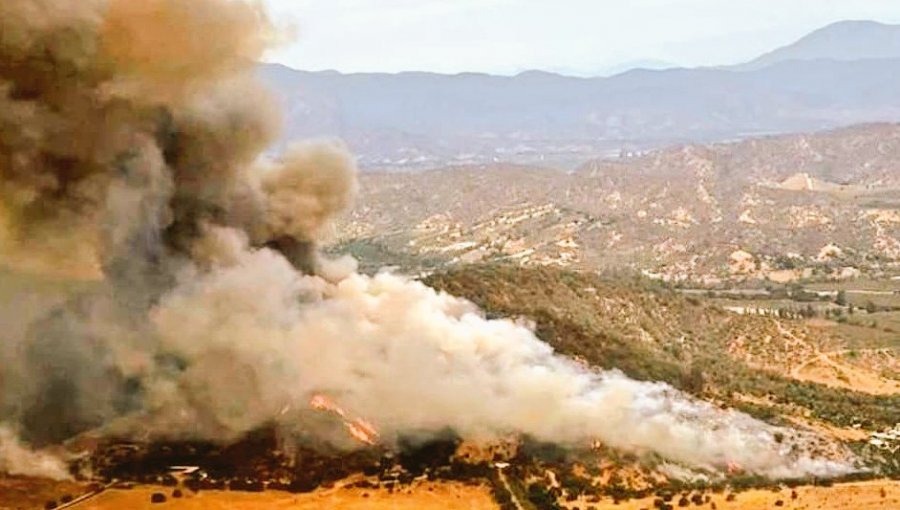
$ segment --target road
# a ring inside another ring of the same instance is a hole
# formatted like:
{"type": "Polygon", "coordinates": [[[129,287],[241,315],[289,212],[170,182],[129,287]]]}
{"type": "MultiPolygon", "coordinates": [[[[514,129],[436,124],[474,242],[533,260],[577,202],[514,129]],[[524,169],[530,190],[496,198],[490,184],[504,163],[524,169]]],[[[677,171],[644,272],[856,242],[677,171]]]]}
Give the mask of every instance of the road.
{"type": "Polygon", "coordinates": [[[499,479],[510,496],[511,500],[515,506],[517,510],[527,510],[518,499],[516,493],[512,489],[506,476],[503,469],[498,467],[497,471],[499,479]]]}

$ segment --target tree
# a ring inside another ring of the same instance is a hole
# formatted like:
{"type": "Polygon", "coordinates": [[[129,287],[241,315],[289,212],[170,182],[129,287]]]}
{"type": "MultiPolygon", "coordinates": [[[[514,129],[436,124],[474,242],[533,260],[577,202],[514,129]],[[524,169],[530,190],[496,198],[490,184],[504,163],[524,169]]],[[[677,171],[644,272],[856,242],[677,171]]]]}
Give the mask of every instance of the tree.
{"type": "Polygon", "coordinates": [[[702,368],[700,367],[698,363],[694,362],[688,371],[682,375],[682,389],[693,394],[699,394],[703,392],[705,387],[705,380],[702,368]]]}
{"type": "Polygon", "coordinates": [[[845,290],[840,290],[837,294],[835,301],[836,304],[840,306],[846,306],[847,304],[847,295],[845,290]]]}
{"type": "Polygon", "coordinates": [[[532,504],[540,510],[559,510],[560,508],[554,496],[544,487],[538,483],[533,483],[528,486],[528,498],[532,504]]]}

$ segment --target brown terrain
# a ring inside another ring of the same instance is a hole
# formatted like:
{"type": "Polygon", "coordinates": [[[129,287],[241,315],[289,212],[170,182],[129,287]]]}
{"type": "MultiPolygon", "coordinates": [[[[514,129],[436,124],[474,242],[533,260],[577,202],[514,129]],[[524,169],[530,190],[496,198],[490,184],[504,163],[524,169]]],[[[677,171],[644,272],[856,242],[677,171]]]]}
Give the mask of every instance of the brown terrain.
{"type": "Polygon", "coordinates": [[[310,510],[325,508],[338,508],[352,510],[433,510],[449,508],[457,508],[463,510],[491,510],[498,508],[491,498],[490,491],[485,487],[475,487],[449,483],[425,483],[407,491],[394,493],[355,489],[327,489],[308,494],[299,495],[275,491],[270,491],[263,494],[220,491],[193,493],[189,491],[180,498],[171,498],[172,491],[162,487],[141,487],[130,490],[110,490],[77,506],[86,510],[138,509],[165,508],[190,510],[197,509],[209,510],[228,509],[240,510],[283,509],[310,510]],[[169,495],[165,504],[152,504],[151,497],[154,492],[169,495]]]}
{"type": "MultiPolygon", "coordinates": [[[[68,507],[90,510],[145,509],[157,508],[177,510],[208,509],[212,510],[305,509],[336,508],[355,510],[428,510],[432,509],[493,510],[500,508],[493,500],[488,488],[450,483],[425,483],[403,492],[367,491],[356,489],[327,489],[301,495],[272,491],[261,494],[224,491],[213,491],[197,493],[186,491],[173,498],[171,488],[147,486],[125,490],[110,489],[68,507]],[[152,494],[166,495],[163,503],[151,503],[152,494]]],[[[718,508],[732,510],[754,510],[762,508],[852,510],[884,510],[900,507],[900,482],[869,481],[841,484],[826,488],[801,487],[772,490],[752,490],[739,493],[711,493],[701,499],[705,508],[718,508]]],[[[620,502],[607,499],[568,502],[566,509],[581,508],[599,510],[636,510],[653,507],[656,497],[620,502]]],[[[41,508],[44,500],[37,497],[0,492],[0,509],[41,508]]],[[[78,495],[87,489],[57,483],[52,490],[46,490],[40,495],[78,495]]],[[[0,489],[9,490],[12,482],[0,479],[0,489]]]]}
{"type": "MultiPolygon", "coordinates": [[[[836,351],[818,353],[792,369],[791,376],[796,379],[820,383],[831,386],[848,388],[867,393],[891,395],[900,393],[900,381],[887,378],[875,371],[853,365],[844,361],[843,357],[850,351],[845,349],[836,351]]],[[[892,353],[891,349],[872,349],[864,352],[873,352],[892,353]]]]}
{"type": "MultiPolygon", "coordinates": [[[[880,510],[900,507],[900,482],[884,482],[874,481],[843,484],[828,488],[799,487],[794,489],[786,488],[774,490],[752,490],[733,495],[733,499],[729,500],[729,494],[725,493],[709,495],[708,499],[704,496],[702,507],[732,510],[750,510],[782,508],[788,510],[823,509],[834,510],[880,510]]],[[[638,510],[642,508],[652,508],[656,497],[619,503],[606,502],[593,506],[597,510],[638,510]]],[[[681,497],[673,499],[677,502],[681,497]]],[[[690,506],[696,506],[693,501],[690,506]]]]}
{"type": "Polygon", "coordinates": [[[680,146],[613,160],[593,160],[571,173],[542,168],[507,165],[460,167],[414,173],[369,173],[362,175],[362,194],[355,209],[338,228],[337,242],[365,258],[388,264],[412,262],[427,267],[470,262],[503,260],[524,265],[553,265],[593,270],[626,267],[660,278],[715,284],[724,281],[763,279],[783,283],[815,276],[849,278],[862,273],[898,272],[900,238],[900,125],[883,124],[847,128],[818,134],[777,136],[732,143],[680,146]]]}

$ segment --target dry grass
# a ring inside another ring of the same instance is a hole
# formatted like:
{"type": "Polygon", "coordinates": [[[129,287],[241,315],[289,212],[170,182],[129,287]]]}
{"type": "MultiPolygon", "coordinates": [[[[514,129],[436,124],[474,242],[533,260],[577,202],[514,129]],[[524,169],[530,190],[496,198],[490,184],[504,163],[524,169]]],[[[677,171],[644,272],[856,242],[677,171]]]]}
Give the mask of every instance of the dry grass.
{"type": "Polygon", "coordinates": [[[59,482],[25,477],[7,476],[0,474],[0,510],[28,509],[43,508],[45,503],[49,501],[58,501],[64,496],[77,497],[87,492],[87,486],[72,482],[59,482]]]}
{"type": "MultiPolygon", "coordinates": [[[[383,490],[343,489],[321,490],[306,494],[296,494],[274,491],[259,493],[220,491],[185,492],[182,498],[172,498],[172,487],[139,486],[129,490],[110,490],[72,507],[79,510],[139,510],[143,509],[176,510],[270,510],[278,509],[307,510],[329,509],[356,510],[440,510],[448,508],[470,510],[493,510],[497,509],[486,486],[472,486],[455,483],[429,483],[420,484],[391,493],[383,490]],[[166,502],[159,504],[151,503],[151,495],[158,492],[166,495],[166,502]]],[[[27,508],[43,507],[44,502],[54,496],[45,494],[45,499],[38,501],[34,498],[14,500],[0,501],[0,509],[27,508]]]]}
{"type": "Polygon", "coordinates": [[[893,380],[882,376],[879,373],[844,362],[842,358],[843,350],[836,353],[821,353],[797,368],[791,375],[795,379],[817,383],[832,387],[850,389],[855,391],[878,395],[893,395],[900,394],[900,381],[893,380]]]}
{"type": "MultiPolygon", "coordinates": [[[[817,509],[822,510],[886,510],[900,508],[900,481],[872,481],[842,484],[831,487],[799,487],[795,489],[767,490],[753,490],[739,493],[734,496],[734,501],[727,501],[727,493],[709,494],[711,501],[699,507],[691,503],[687,508],[713,508],[712,503],[718,510],[757,510],[772,509],[795,510],[817,509]],[[796,492],[796,499],[792,497],[792,490],[796,492]],[[778,501],[783,502],[779,507],[778,501]]],[[[653,503],[654,497],[644,499],[621,502],[617,504],[610,500],[593,503],[577,502],[567,504],[567,508],[593,508],[597,510],[634,510],[654,508],[653,503]]],[[[680,495],[676,495],[671,503],[677,508],[680,495]]]]}

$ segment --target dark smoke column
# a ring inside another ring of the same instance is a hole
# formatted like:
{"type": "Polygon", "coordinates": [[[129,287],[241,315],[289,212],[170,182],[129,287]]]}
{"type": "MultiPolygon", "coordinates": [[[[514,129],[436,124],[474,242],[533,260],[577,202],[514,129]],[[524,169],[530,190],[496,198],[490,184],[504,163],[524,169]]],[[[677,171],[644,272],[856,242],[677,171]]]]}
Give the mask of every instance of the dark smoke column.
{"type": "Polygon", "coordinates": [[[187,368],[187,361],[160,350],[148,317],[160,298],[174,286],[179,275],[202,270],[223,256],[206,234],[217,228],[233,229],[255,246],[279,249],[301,271],[314,272],[321,266],[315,241],[327,219],[348,204],[355,190],[355,165],[341,145],[334,143],[300,145],[290,149],[281,162],[260,162],[260,155],[273,141],[280,125],[271,98],[255,79],[253,68],[275,33],[257,2],[238,0],[3,0],[0,4],[0,259],[12,270],[96,281],[93,290],[45,313],[42,319],[28,326],[25,338],[11,339],[18,347],[0,351],[0,412],[19,421],[32,442],[55,442],[141,408],[145,381],[172,378],[187,368]]]}

